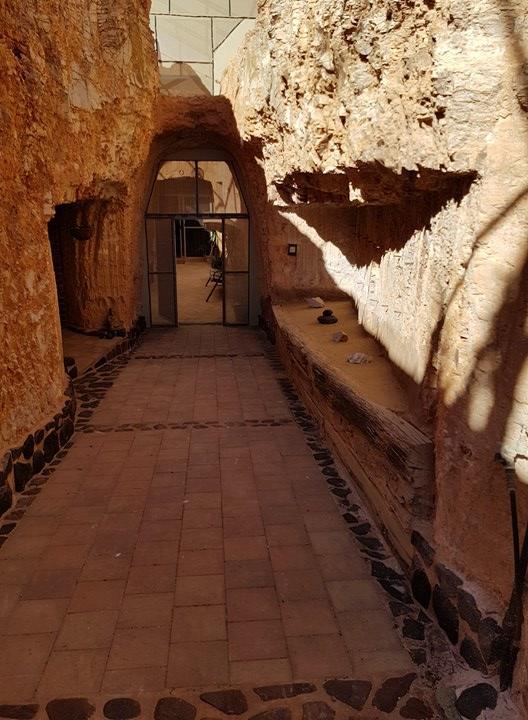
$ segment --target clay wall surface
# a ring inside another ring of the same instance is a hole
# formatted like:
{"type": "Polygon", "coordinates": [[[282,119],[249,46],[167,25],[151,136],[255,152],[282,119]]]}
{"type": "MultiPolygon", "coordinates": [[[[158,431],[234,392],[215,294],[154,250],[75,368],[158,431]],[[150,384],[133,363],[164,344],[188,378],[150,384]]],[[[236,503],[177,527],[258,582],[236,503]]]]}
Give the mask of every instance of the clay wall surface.
{"type": "Polygon", "coordinates": [[[136,294],[140,275],[136,260],[138,254],[130,222],[129,181],[148,150],[152,120],[152,106],[159,84],[146,0],[91,0],[87,2],[28,4],[7,0],[0,7],[0,64],[3,76],[0,85],[1,174],[0,219],[0,294],[1,320],[0,453],[22,442],[27,433],[52,417],[62,405],[66,379],[63,363],[57,297],[47,225],[58,205],[90,200],[96,211],[89,214],[90,236],[77,240],[70,237],[71,250],[65,264],[69,282],[76,276],[76,302],[70,322],[86,331],[101,328],[110,308],[123,326],[130,327],[136,316],[136,294]]]}
{"type": "MultiPolygon", "coordinates": [[[[473,583],[482,608],[500,619],[512,589],[512,548],[509,509],[504,472],[493,459],[497,450],[513,462],[521,480],[528,482],[527,268],[528,232],[528,17],[524,1],[467,3],[456,0],[366,3],[361,0],[263,0],[254,29],[224,79],[224,93],[231,100],[241,137],[261,144],[268,195],[276,221],[270,223],[270,293],[275,302],[294,294],[345,292],[357,306],[360,322],[384,345],[390,358],[418,389],[416,395],[435,426],[435,509],[429,535],[438,559],[473,583]],[[280,247],[303,237],[290,275],[279,260],[280,247]]],[[[519,485],[521,522],[528,518],[527,487],[519,485]]]]}

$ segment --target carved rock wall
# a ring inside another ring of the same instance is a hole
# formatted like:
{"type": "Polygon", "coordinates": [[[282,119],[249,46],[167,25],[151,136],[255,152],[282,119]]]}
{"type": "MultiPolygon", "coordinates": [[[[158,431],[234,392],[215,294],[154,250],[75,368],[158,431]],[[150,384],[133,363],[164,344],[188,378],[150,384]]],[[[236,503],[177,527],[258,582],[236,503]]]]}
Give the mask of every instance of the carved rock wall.
{"type": "Polygon", "coordinates": [[[72,252],[82,281],[78,288],[77,323],[85,330],[100,328],[110,307],[125,326],[130,327],[136,315],[135,297],[139,278],[136,241],[130,225],[130,197],[126,188],[147,150],[152,124],[152,105],[157,92],[157,69],[151,33],[148,27],[148,0],[111,0],[61,3],[56,0],[28,4],[7,0],[0,8],[0,66],[3,72],[0,87],[0,115],[2,192],[0,198],[0,333],[2,350],[0,364],[0,452],[21,442],[30,430],[39,426],[58,410],[66,383],[57,308],[57,297],[47,226],[56,206],[86,200],[100,201],[107,209],[106,217],[100,217],[89,239],[70,241],[79,247],[72,252]]]}
{"type": "MultiPolygon", "coordinates": [[[[344,291],[355,301],[362,324],[382,342],[394,363],[417,385],[422,403],[436,424],[435,518],[429,531],[439,559],[482,588],[481,606],[500,617],[512,588],[512,554],[509,510],[503,470],[493,460],[497,450],[513,461],[521,479],[528,482],[528,296],[528,126],[527,103],[528,15],[523,1],[480,0],[469,4],[460,0],[379,1],[353,0],[261,0],[256,26],[224,78],[224,92],[231,100],[242,138],[260,142],[271,218],[268,251],[271,296],[276,302],[291,294],[344,291]],[[285,261],[282,253],[287,242],[299,242],[298,258],[285,261]]],[[[521,518],[528,518],[526,486],[519,486],[521,518]]]]}

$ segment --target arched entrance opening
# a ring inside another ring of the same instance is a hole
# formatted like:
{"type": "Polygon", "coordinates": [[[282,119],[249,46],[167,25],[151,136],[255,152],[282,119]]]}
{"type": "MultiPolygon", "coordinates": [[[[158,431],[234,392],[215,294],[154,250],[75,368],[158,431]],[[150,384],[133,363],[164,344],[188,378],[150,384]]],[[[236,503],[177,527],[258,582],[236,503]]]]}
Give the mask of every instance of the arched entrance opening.
{"type": "Polygon", "coordinates": [[[166,153],[160,162],[150,196],[145,217],[146,257],[148,284],[149,319],[152,326],[176,326],[183,323],[222,323],[228,325],[247,325],[250,320],[250,219],[247,204],[233,164],[228,154],[222,151],[193,149],[166,153]]]}

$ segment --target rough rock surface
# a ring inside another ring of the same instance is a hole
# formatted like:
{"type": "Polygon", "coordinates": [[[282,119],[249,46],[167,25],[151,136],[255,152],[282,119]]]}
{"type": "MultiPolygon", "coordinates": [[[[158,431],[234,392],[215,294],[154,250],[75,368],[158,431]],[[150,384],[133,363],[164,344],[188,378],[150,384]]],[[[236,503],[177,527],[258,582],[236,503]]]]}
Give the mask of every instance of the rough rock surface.
{"type": "MultiPolygon", "coordinates": [[[[497,450],[515,464],[519,478],[528,483],[528,318],[528,131],[526,65],[528,54],[528,17],[524,2],[437,0],[366,2],[362,0],[262,0],[255,28],[224,76],[223,91],[231,101],[242,139],[259,143],[268,192],[268,249],[271,297],[276,303],[292,295],[346,293],[357,306],[360,322],[379,339],[432,420],[436,447],[435,514],[427,533],[439,559],[474,584],[479,608],[502,614],[512,589],[511,532],[504,472],[493,460],[497,450]],[[297,257],[287,258],[284,247],[290,242],[298,243],[297,257]]],[[[522,520],[528,516],[527,488],[520,484],[518,501],[522,520]]]]}
{"type": "Polygon", "coordinates": [[[129,224],[127,187],[133,173],[147,151],[152,123],[152,104],[157,91],[157,69],[151,33],[148,27],[148,0],[93,0],[88,3],[60,3],[55,0],[33,6],[9,0],[0,7],[0,64],[3,73],[0,88],[0,129],[1,133],[0,172],[3,187],[0,199],[0,298],[1,316],[0,451],[19,443],[29,431],[54,414],[62,398],[65,382],[55,284],[47,225],[58,205],[91,199],[98,208],[91,237],[81,241],[70,238],[82,281],[78,285],[78,323],[85,329],[101,328],[110,307],[124,326],[133,323],[139,273],[134,264],[138,255],[129,224]]]}

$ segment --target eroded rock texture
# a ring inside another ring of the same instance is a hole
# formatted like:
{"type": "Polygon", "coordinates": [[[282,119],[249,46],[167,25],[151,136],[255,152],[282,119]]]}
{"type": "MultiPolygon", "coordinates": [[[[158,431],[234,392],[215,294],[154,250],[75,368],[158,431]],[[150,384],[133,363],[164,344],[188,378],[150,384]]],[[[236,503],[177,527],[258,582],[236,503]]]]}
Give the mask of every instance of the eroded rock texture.
{"type": "Polygon", "coordinates": [[[83,3],[46,2],[31,5],[9,0],[0,9],[0,65],[3,71],[0,86],[0,112],[2,192],[0,198],[0,294],[1,318],[0,451],[19,443],[29,431],[54,414],[60,404],[65,382],[55,284],[47,225],[58,205],[72,209],[64,228],[70,253],[63,269],[70,283],[75,279],[75,303],[71,303],[67,322],[86,330],[101,328],[110,308],[124,326],[130,326],[136,315],[135,301],[139,274],[136,262],[139,254],[130,228],[128,182],[148,149],[153,102],[157,86],[157,72],[146,0],[93,0],[83,3]],[[75,238],[71,227],[80,228],[75,238]]]}
{"type": "MultiPolygon", "coordinates": [[[[478,601],[487,610],[503,608],[512,588],[510,519],[503,470],[493,462],[498,449],[511,461],[518,454],[518,476],[528,482],[527,250],[528,246],[528,116],[526,112],[526,59],[528,55],[528,17],[522,0],[466,2],[455,0],[368,3],[361,0],[268,0],[261,3],[256,26],[224,80],[224,91],[232,102],[242,138],[260,142],[269,200],[273,203],[269,223],[270,292],[274,301],[295,293],[322,292],[328,297],[338,289],[354,299],[362,324],[381,341],[393,361],[419,390],[420,399],[433,422],[436,446],[435,513],[431,536],[439,559],[493,594],[478,601]],[[287,242],[299,243],[298,258],[287,258],[284,249],[287,242]]],[[[521,515],[526,516],[526,488],[520,490],[521,515]]]]}

